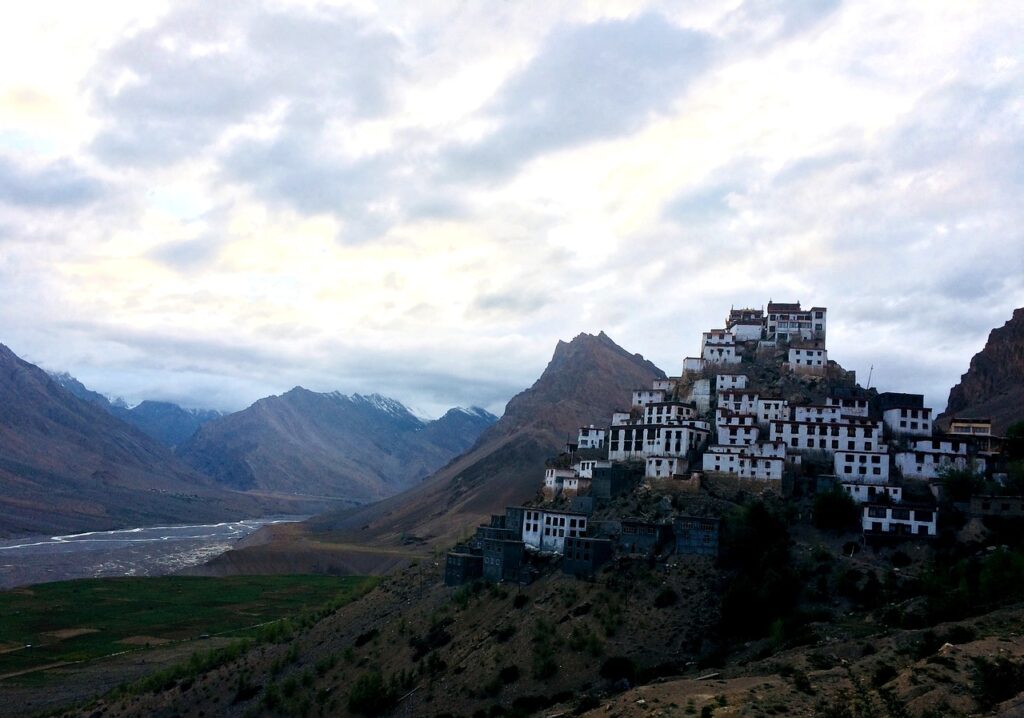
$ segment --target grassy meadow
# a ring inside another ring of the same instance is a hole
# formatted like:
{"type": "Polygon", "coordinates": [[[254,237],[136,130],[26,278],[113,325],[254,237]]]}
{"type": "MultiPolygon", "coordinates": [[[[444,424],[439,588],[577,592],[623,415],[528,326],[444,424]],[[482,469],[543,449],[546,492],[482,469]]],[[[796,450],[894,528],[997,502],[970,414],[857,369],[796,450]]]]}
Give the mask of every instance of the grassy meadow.
{"type": "Polygon", "coordinates": [[[312,575],[250,576],[218,578],[174,576],[135,578],[108,578],[49,583],[0,592],[0,677],[50,665],[85,661],[130,650],[137,650],[179,641],[201,639],[207,636],[256,637],[276,627],[268,622],[297,619],[310,612],[341,605],[361,595],[376,583],[374,578],[312,575]]]}

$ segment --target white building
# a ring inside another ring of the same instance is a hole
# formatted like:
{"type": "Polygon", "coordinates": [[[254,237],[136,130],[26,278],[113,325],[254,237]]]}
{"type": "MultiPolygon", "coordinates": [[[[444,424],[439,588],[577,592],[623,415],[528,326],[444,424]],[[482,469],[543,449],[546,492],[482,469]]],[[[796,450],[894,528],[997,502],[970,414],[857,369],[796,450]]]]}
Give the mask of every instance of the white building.
{"type": "Polygon", "coordinates": [[[772,421],[779,420],[789,420],[791,416],[791,411],[786,400],[775,398],[767,398],[759,397],[757,401],[757,422],[765,424],[772,421]]]}
{"type": "Polygon", "coordinates": [[[833,458],[835,475],[842,481],[852,479],[860,483],[873,484],[884,484],[889,482],[889,457],[886,446],[886,453],[842,450],[835,451],[833,458]]]}
{"type": "Polygon", "coordinates": [[[602,460],[582,460],[574,466],[578,478],[589,479],[593,479],[594,469],[601,468],[608,468],[612,465],[610,461],[602,460]]]}
{"type": "Polygon", "coordinates": [[[632,391],[632,407],[639,408],[654,402],[664,402],[666,397],[666,391],[658,389],[649,389],[647,390],[641,389],[632,391]]]}
{"type": "Polygon", "coordinates": [[[570,497],[588,493],[592,482],[590,478],[576,476],[565,478],[562,487],[562,496],[570,497]]]}
{"type": "Polygon", "coordinates": [[[560,495],[564,488],[564,481],[568,478],[576,478],[576,472],[571,469],[563,469],[549,468],[545,470],[544,489],[546,494],[552,497],[560,495]]]}
{"type": "Polygon", "coordinates": [[[687,463],[685,459],[680,457],[667,457],[655,456],[646,458],[645,471],[645,478],[655,479],[670,478],[676,475],[684,474],[687,467],[687,463]]]}
{"type": "Polygon", "coordinates": [[[893,503],[900,503],[902,499],[902,486],[880,485],[856,482],[843,482],[841,485],[845,493],[858,503],[874,503],[886,498],[893,503]]]}
{"type": "Polygon", "coordinates": [[[699,373],[704,369],[705,363],[702,358],[694,357],[685,357],[683,364],[683,373],[699,373]]]}
{"type": "Polygon", "coordinates": [[[737,391],[726,390],[718,393],[718,399],[717,404],[718,408],[737,413],[750,415],[756,417],[758,412],[758,394],[750,391],[743,390],[737,391]]]}
{"type": "Polygon", "coordinates": [[[982,473],[986,470],[986,463],[983,457],[970,458],[968,454],[968,446],[965,441],[949,439],[920,439],[913,442],[913,450],[898,452],[895,457],[896,465],[904,477],[931,480],[939,478],[940,472],[948,468],[963,470],[970,468],[975,472],[982,473]]]}
{"type": "Polygon", "coordinates": [[[667,393],[672,392],[675,388],[678,382],[679,378],[675,377],[670,377],[668,378],[655,380],[652,384],[652,388],[656,390],[661,390],[667,393]]]}
{"type": "Polygon", "coordinates": [[[579,514],[555,511],[546,511],[535,509],[527,509],[525,513],[522,534],[522,539],[526,545],[541,551],[559,553],[563,553],[565,537],[573,537],[584,536],[587,530],[587,516],[579,514]]]}
{"type": "Polygon", "coordinates": [[[744,374],[719,373],[716,377],[716,392],[721,392],[727,390],[747,389],[748,377],[744,374]]]}
{"type": "Polygon", "coordinates": [[[769,481],[782,480],[785,459],[773,456],[761,456],[751,447],[717,446],[711,446],[702,458],[702,468],[707,472],[713,472],[734,475],[739,478],[769,481]]]}
{"type": "Polygon", "coordinates": [[[893,407],[883,412],[883,420],[894,434],[908,436],[932,436],[932,410],[927,408],[893,407]]]}
{"type": "Polygon", "coordinates": [[[711,431],[706,422],[688,421],[681,425],[667,426],[644,424],[632,424],[627,426],[611,427],[608,444],[608,461],[624,461],[645,459],[649,456],[685,456],[688,451],[698,449],[706,440],[711,431]]]}
{"type": "Polygon", "coordinates": [[[588,427],[582,427],[579,429],[577,445],[579,449],[600,449],[604,447],[606,436],[606,430],[602,428],[595,428],[593,424],[588,427]]]}
{"type": "Polygon", "coordinates": [[[726,327],[735,337],[737,341],[755,341],[761,339],[764,328],[764,311],[747,307],[742,309],[731,309],[730,313],[726,320],[726,327]]]}
{"type": "Polygon", "coordinates": [[[827,310],[823,307],[813,307],[808,310],[803,310],[799,302],[795,303],[781,303],[769,302],[765,322],[766,338],[770,340],[776,339],[785,341],[806,340],[824,340],[826,336],[826,318],[827,310]]]}
{"type": "Polygon", "coordinates": [[[623,412],[614,412],[612,415],[611,425],[614,427],[628,425],[631,421],[631,414],[628,412],[623,412]]]}
{"type": "Polygon", "coordinates": [[[702,351],[702,358],[707,363],[728,365],[729,364],[737,364],[741,362],[741,358],[738,354],[734,345],[707,345],[702,351]]]}
{"type": "Polygon", "coordinates": [[[699,379],[694,382],[689,392],[684,400],[694,404],[699,412],[703,413],[709,411],[711,399],[710,379],[699,379]]]}
{"type": "Polygon", "coordinates": [[[644,406],[643,423],[654,424],[676,424],[683,421],[696,418],[697,410],[695,404],[683,402],[653,402],[644,406]]]}
{"type": "Polygon", "coordinates": [[[754,444],[758,439],[760,435],[760,430],[758,426],[754,425],[731,425],[727,424],[718,426],[716,432],[718,445],[735,446],[746,446],[754,444]]]}
{"type": "Polygon", "coordinates": [[[840,408],[824,405],[808,405],[804,406],[793,406],[793,421],[823,423],[838,423],[843,419],[840,408]]]}
{"type": "Polygon", "coordinates": [[[783,442],[793,450],[806,451],[820,450],[829,453],[839,450],[867,452],[878,451],[882,443],[882,428],[880,423],[864,419],[847,419],[842,422],[829,424],[812,422],[780,421],[770,421],[770,440],[783,442]]]}
{"type": "Polygon", "coordinates": [[[819,348],[790,348],[788,352],[788,365],[791,370],[806,373],[822,373],[828,365],[827,350],[819,348]]]}
{"type": "Polygon", "coordinates": [[[865,398],[830,398],[826,398],[826,405],[832,407],[839,407],[841,416],[854,416],[867,418],[869,415],[869,401],[865,398]]]}
{"type": "Polygon", "coordinates": [[[937,513],[933,507],[912,507],[904,505],[889,505],[867,504],[862,507],[862,525],[864,534],[908,536],[937,536],[937,513]]]}
{"type": "Polygon", "coordinates": [[[706,441],[711,432],[706,422],[690,421],[686,425],[661,427],[658,431],[656,441],[647,447],[647,455],[656,455],[672,457],[685,457],[689,451],[699,449],[706,441]]]}

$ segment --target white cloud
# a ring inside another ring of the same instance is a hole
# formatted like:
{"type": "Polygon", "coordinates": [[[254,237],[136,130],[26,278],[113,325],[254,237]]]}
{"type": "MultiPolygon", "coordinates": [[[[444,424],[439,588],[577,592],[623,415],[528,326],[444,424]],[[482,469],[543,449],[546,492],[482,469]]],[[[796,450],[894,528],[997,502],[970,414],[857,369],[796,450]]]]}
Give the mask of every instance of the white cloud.
{"type": "Polygon", "coordinates": [[[1023,169],[1022,18],[1009,7],[934,2],[899,8],[881,2],[485,4],[433,3],[104,4],[104,9],[28,7],[11,14],[0,34],[0,341],[50,367],[70,370],[105,392],[230,409],[298,383],[317,389],[388,392],[437,413],[448,405],[482,403],[493,410],[540,374],[557,339],[599,329],[673,373],[730,306],[793,299],[830,306],[830,354],[883,388],[922,391],[938,407],[988,332],[1024,302],[1023,169]]]}

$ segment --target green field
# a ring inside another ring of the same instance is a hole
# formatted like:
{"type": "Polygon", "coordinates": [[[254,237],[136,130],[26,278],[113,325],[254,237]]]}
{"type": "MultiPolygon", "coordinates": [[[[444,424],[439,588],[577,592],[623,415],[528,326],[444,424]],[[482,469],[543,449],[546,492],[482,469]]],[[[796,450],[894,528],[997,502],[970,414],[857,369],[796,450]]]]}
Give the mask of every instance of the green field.
{"type": "Polygon", "coordinates": [[[258,634],[256,626],[281,619],[295,619],[328,605],[337,607],[361,595],[376,583],[374,578],[311,576],[254,576],[219,578],[193,577],[111,578],[49,583],[0,593],[0,676],[53,664],[88,660],[120,652],[215,635],[246,637],[258,634]]]}

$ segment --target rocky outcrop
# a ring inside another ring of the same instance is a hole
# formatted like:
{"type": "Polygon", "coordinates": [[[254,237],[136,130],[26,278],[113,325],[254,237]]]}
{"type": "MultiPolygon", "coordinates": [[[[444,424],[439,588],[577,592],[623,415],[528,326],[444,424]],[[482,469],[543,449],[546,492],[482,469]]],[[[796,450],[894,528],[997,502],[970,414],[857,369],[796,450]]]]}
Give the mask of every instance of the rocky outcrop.
{"type": "Polygon", "coordinates": [[[993,422],[993,431],[1002,436],[1009,426],[1019,421],[1024,421],[1024,307],[1015,310],[1011,319],[1003,326],[992,330],[984,348],[972,358],[968,371],[962,375],[960,382],[951,389],[946,410],[939,421],[947,421],[954,416],[971,417],[990,417],[993,422]]]}

